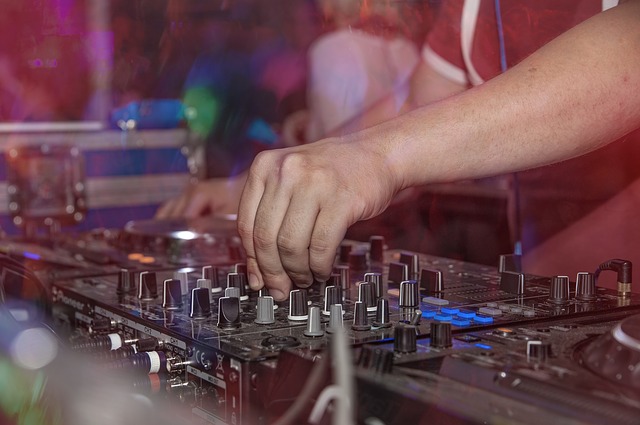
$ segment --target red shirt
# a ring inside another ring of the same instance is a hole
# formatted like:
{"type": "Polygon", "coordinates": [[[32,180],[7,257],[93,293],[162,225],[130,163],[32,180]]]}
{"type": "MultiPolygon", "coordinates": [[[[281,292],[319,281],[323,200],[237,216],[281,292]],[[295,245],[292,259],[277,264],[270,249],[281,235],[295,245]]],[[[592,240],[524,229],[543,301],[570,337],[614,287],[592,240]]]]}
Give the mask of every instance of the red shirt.
{"type": "MultiPolygon", "coordinates": [[[[496,16],[495,2],[491,0],[445,0],[442,4],[436,21],[427,38],[427,42],[423,50],[423,56],[427,63],[444,76],[458,83],[477,85],[492,78],[501,73],[500,46],[496,16]]],[[[502,0],[500,4],[506,60],[509,68],[518,63],[545,44],[581,22],[609,7],[614,6],[615,2],[604,0],[502,0]]]]}

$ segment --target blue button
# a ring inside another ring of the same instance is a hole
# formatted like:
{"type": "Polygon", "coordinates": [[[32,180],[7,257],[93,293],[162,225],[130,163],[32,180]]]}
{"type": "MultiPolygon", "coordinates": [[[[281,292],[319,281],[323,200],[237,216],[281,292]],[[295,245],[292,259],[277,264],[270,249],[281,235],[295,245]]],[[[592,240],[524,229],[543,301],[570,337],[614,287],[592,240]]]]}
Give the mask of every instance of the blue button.
{"type": "Polygon", "coordinates": [[[451,322],[453,318],[453,317],[449,315],[438,314],[433,318],[437,321],[446,322],[451,322]]]}
{"type": "Polygon", "coordinates": [[[422,312],[422,317],[427,318],[433,318],[436,316],[437,312],[438,311],[429,310],[427,310],[422,312]]]}
{"type": "Polygon", "coordinates": [[[460,311],[459,310],[458,308],[448,307],[443,307],[441,310],[442,313],[452,315],[456,314],[460,311]]]}
{"type": "Polygon", "coordinates": [[[470,325],[470,321],[469,320],[459,319],[454,319],[451,321],[452,325],[463,327],[464,326],[468,326],[470,325]]]}
{"type": "Polygon", "coordinates": [[[477,315],[474,317],[474,321],[478,323],[486,324],[493,323],[494,318],[486,316],[477,315]]]}
{"type": "Polygon", "coordinates": [[[471,319],[475,317],[476,315],[476,313],[472,311],[468,311],[464,310],[457,313],[457,316],[464,319],[471,319]]]}

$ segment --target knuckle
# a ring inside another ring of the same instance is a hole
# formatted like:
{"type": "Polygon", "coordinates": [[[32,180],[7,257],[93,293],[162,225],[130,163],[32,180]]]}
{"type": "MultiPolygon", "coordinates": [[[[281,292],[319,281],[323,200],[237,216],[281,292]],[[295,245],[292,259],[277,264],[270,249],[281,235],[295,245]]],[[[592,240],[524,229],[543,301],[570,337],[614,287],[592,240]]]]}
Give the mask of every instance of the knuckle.
{"type": "Polygon", "coordinates": [[[331,275],[332,269],[333,261],[324,259],[317,257],[311,256],[312,258],[310,261],[309,266],[313,275],[319,279],[317,280],[326,280],[331,275]]]}
{"type": "Polygon", "coordinates": [[[306,171],[309,167],[309,163],[305,155],[297,152],[290,152],[283,156],[281,161],[280,168],[281,173],[292,174],[297,174],[301,171],[306,171]]]}
{"type": "Polygon", "coordinates": [[[238,216],[237,227],[238,233],[242,240],[247,240],[252,239],[253,231],[253,223],[241,219],[243,218],[239,217],[238,216]]]}
{"type": "Polygon", "coordinates": [[[256,228],[253,233],[253,239],[254,245],[257,250],[262,250],[264,251],[273,249],[275,246],[275,237],[269,230],[256,228]]]}
{"type": "Polygon", "coordinates": [[[268,170],[272,168],[272,165],[275,161],[275,154],[271,151],[267,150],[258,153],[254,159],[249,173],[250,176],[255,173],[259,173],[261,169],[262,170],[268,170]]]}
{"type": "Polygon", "coordinates": [[[314,276],[320,280],[326,280],[331,274],[336,252],[335,248],[328,243],[320,241],[312,244],[309,249],[309,266],[314,276]]]}
{"type": "Polygon", "coordinates": [[[301,255],[303,252],[303,247],[301,243],[296,243],[296,239],[279,234],[277,238],[277,243],[278,249],[281,255],[287,257],[295,257],[301,255]]]}

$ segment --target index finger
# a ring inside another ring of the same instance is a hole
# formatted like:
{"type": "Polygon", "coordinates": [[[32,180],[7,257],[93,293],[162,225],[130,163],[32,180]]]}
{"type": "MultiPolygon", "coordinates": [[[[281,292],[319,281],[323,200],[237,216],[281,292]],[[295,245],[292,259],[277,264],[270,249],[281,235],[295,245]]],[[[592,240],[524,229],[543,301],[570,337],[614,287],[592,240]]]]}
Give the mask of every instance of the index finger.
{"type": "Polygon", "coordinates": [[[264,192],[265,185],[262,179],[256,176],[252,166],[241,195],[238,211],[237,224],[240,237],[247,256],[247,264],[248,280],[250,287],[254,290],[258,290],[265,286],[258,269],[253,239],[254,226],[256,213],[264,192]]]}

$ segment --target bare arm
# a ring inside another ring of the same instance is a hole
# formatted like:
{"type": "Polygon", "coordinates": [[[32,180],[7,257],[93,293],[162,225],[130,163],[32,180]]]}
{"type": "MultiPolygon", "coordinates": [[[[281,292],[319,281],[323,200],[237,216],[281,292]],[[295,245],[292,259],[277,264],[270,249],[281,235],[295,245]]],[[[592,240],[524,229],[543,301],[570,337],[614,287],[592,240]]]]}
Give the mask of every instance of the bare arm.
{"type": "Polygon", "coordinates": [[[248,255],[249,280],[254,289],[267,285],[277,299],[286,298],[292,284],[309,285],[313,279],[324,280],[329,276],[337,248],[350,224],[375,216],[384,210],[396,192],[412,185],[480,177],[529,168],[580,155],[621,137],[640,125],[640,0],[629,1],[578,26],[552,42],[506,73],[483,85],[361,132],[284,150],[267,151],[259,155],[252,167],[241,199],[238,222],[240,234],[248,255]]]}
{"type": "Polygon", "coordinates": [[[407,82],[409,95],[404,104],[399,109],[396,103],[395,96],[391,93],[358,116],[338,128],[334,129],[329,133],[332,137],[352,133],[381,123],[409,111],[464,91],[467,87],[447,79],[437,72],[421,59],[415,68],[410,78],[407,82]]]}

